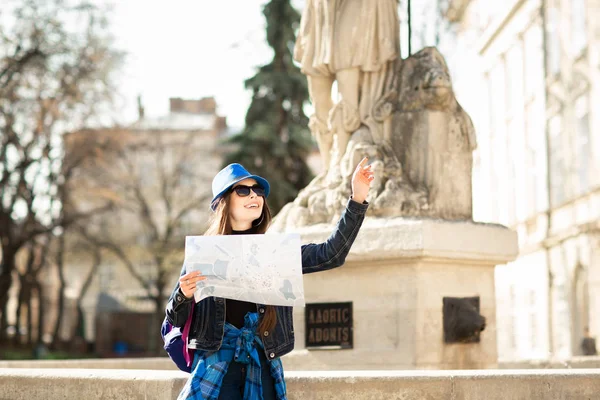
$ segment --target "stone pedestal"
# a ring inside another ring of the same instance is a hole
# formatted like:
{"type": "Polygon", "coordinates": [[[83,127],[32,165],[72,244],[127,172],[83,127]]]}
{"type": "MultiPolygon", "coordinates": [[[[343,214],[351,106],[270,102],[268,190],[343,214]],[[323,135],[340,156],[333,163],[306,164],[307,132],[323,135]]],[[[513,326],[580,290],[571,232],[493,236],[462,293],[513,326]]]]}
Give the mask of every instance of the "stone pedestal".
{"type": "MultiPolygon", "coordinates": [[[[327,272],[305,275],[304,285],[307,303],[353,302],[353,349],[341,350],[306,350],[305,345],[305,329],[304,308],[296,308],[294,318],[296,341],[295,351],[283,358],[284,367],[291,370],[433,369],[459,369],[492,368],[497,366],[494,267],[514,259],[518,252],[516,233],[500,225],[421,219],[379,219],[367,217],[358,237],[344,266],[327,272]],[[456,297],[480,296],[480,312],[486,319],[486,328],[481,334],[479,343],[463,344],[445,344],[443,330],[442,299],[447,296],[456,297]]],[[[320,225],[299,230],[305,243],[322,241],[331,233],[331,227],[320,225]]]]}

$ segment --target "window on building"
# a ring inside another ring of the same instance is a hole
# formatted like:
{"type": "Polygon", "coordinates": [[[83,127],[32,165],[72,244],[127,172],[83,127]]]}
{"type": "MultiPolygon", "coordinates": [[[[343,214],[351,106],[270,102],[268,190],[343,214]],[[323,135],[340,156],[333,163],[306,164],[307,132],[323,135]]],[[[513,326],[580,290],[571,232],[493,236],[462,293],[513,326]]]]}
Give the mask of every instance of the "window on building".
{"type": "Polygon", "coordinates": [[[510,336],[509,340],[509,344],[510,350],[513,355],[517,355],[518,345],[517,340],[518,336],[517,315],[517,310],[519,310],[519,307],[517,299],[517,295],[515,286],[511,284],[510,286],[509,299],[510,308],[509,321],[509,327],[508,331],[510,336]]]}
{"type": "Polygon", "coordinates": [[[559,32],[560,24],[559,25],[560,13],[557,5],[547,7],[546,25],[547,55],[547,66],[549,75],[556,75],[560,70],[560,30],[559,32]]]}
{"type": "Polygon", "coordinates": [[[540,346],[540,332],[538,332],[538,315],[539,309],[537,306],[537,299],[536,294],[534,289],[529,289],[528,293],[529,299],[529,316],[528,314],[529,321],[530,339],[532,356],[536,353],[540,346]]]}
{"type": "Polygon", "coordinates": [[[531,216],[538,212],[545,210],[548,206],[546,172],[547,166],[546,159],[545,120],[545,106],[542,93],[532,100],[526,107],[526,117],[527,163],[525,173],[527,177],[528,202],[527,207],[528,216],[531,216]]]}
{"type": "Polygon", "coordinates": [[[491,89],[490,92],[490,113],[492,126],[492,130],[494,130],[505,123],[506,115],[506,106],[507,102],[506,97],[506,89],[504,63],[502,59],[492,70],[490,74],[491,89]]]}
{"type": "Polygon", "coordinates": [[[149,246],[151,244],[151,240],[148,233],[144,232],[141,232],[136,235],[136,242],[138,246],[145,247],[149,246]]]}
{"type": "Polygon", "coordinates": [[[544,67],[543,32],[540,23],[533,23],[523,34],[524,60],[525,121],[526,129],[526,164],[525,169],[527,193],[527,215],[531,216],[547,208],[546,167],[545,113],[544,97],[545,93],[543,67],[544,67]]]}
{"type": "Polygon", "coordinates": [[[542,29],[539,24],[534,24],[525,31],[524,36],[524,46],[525,70],[524,75],[526,98],[528,99],[544,91],[544,81],[543,68],[544,62],[542,29]]]}
{"type": "Polygon", "coordinates": [[[591,168],[591,152],[590,129],[589,106],[589,96],[585,95],[578,98],[575,102],[575,131],[574,144],[575,156],[572,163],[576,172],[576,176],[574,180],[576,184],[576,195],[581,195],[589,191],[591,186],[590,178],[591,168]]]}
{"type": "Polygon", "coordinates": [[[156,281],[158,278],[158,269],[157,265],[154,261],[147,259],[138,261],[137,270],[141,272],[144,277],[149,281],[156,281]]]}
{"type": "Polygon", "coordinates": [[[145,154],[140,154],[135,166],[135,175],[134,179],[139,179],[140,185],[144,188],[155,186],[157,181],[157,170],[158,164],[156,160],[156,157],[147,153],[143,153],[145,154]]]}
{"type": "Polygon", "coordinates": [[[489,105],[491,129],[490,128],[491,144],[490,163],[491,167],[492,191],[495,193],[492,208],[492,213],[493,221],[508,224],[509,221],[506,204],[507,200],[507,165],[506,148],[507,144],[506,135],[506,93],[504,60],[502,58],[499,63],[489,72],[489,105]]]}
{"type": "Polygon", "coordinates": [[[565,159],[565,150],[562,138],[562,119],[560,115],[556,115],[550,119],[548,124],[549,132],[550,160],[550,165],[551,195],[551,206],[556,207],[563,203],[567,197],[567,190],[566,186],[567,180],[567,175],[565,159]]]}
{"type": "Polygon", "coordinates": [[[520,40],[506,53],[506,84],[507,94],[506,98],[507,104],[507,110],[509,114],[509,118],[513,118],[517,114],[523,111],[524,106],[523,105],[524,96],[523,89],[523,68],[524,64],[523,59],[523,53],[520,40]]]}
{"type": "Polygon", "coordinates": [[[521,184],[522,175],[516,172],[521,169],[523,161],[523,139],[524,131],[521,118],[514,117],[508,121],[505,146],[506,150],[506,201],[505,205],[509,225],[514,225],[518,219],[524,219],[524,214],[520,209],[521,207],[516,203],[521,203],[525,194],[520,190],[525,186],[521,184]]]}
{"type": "Polygon", "coordinates": [[[99,269],[98,272],[100,290],[104,292],[110,290],[113,286],[114,281],[115,277],[114,266],[111,264],[102,264],[99,269]]]}
{"type": "Polygon", "coordinates": [[[179,164],[177,170],[179,177],[179,183],[181,186],[188,187],[193,185],[197,181],[195,173],[194,166],[187,160],[182,160],[179,164]]]}
{"type": "Polygon", "coordinates": [[[507,108],[507,136],[508,186],[508,211],[509,221],[511,225],[526,218],[526,208],[524,203],[527,197],[524,174],[517,172],[525,170],[525,138],[524,115],[524,84],[523,80],[524,66],[522,41],[518,40],[506,54],[506,58],[507,108]]]}
{"type": "Polygon", "coordinates": [[[569,2],[571,5],[571,42],[570,46],[573,56],[576,57],[580,55],[587,45],[586,16],[586,6],[585,4],[586,0],[572,0],[569,2]]]}

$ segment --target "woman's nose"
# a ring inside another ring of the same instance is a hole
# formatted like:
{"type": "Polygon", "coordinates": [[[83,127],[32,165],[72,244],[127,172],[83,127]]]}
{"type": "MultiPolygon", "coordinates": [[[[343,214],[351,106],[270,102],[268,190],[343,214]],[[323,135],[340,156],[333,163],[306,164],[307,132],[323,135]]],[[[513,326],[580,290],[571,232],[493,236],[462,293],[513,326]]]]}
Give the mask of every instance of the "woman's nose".
{"type": "Polygon", "coordinates": [[[257,196],[253,189],[250,189],[250,198],[256,198],[257,196]]]}

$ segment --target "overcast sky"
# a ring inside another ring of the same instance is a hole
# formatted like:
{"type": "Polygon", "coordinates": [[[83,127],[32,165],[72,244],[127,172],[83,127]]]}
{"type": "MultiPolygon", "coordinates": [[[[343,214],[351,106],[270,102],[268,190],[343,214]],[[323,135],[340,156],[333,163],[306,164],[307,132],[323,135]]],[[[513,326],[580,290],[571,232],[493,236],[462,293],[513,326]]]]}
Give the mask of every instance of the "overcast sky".
{"type": "MultiPolygon", "coordinates": [[[[244,80],[254,75],[257,67],[270,61],[272,53],[265,40],[265,22],[262,9],[267,0],[235,0],[231,1],[179,0],[167,3],[156,1],[130,0],[95,0],[113,5],[112,30],[116,37],[116,46],[128,53],[120,85],[122,97],[118,110],[119,122],[133,122],[137,117],[137,95],[141,95],[147,116],[160,116],[168,113],[168,97],[199,98],[206,96],[214,96],[219,106],[219,113],[227,117],[229,126],[235,129],[243,126],[245,114],[250,100],[250,93],[244,89],[244,80]]],[[[406,57],[407,41],[406,26],[401,25],[402,54],[406,57]]],[[[306,0],[292,0],[293,5],[301,12],[306,0]]],[[[403,14],[404,6],[399,7],[401,21],[406,18],[403,14]]],[[[423,0],[425,4],[436,5],[433,0],[423,0]]]]}
{"type": "Polygon", "coordinates": [[[116,36],[118,47],[128,53],[121,83],[124,104],[121,108],[124,122],[135,120],[137,116],[136,96],[141,95],[147,116],[156,116],[168,113],[168,97],[200,98],[206,96],[215,96],[219,106],[219,112],[227,117],[230,126],[241,128],[251,95],[244,89],[243,82],[254,74],[257,67],[269,61],[273,54],[265,41],[265,23],[262,11],[263,0],[223,1],[179,0],[167,3],[155,1],[125,0],[115,4],[113,19],[113,31],[116,36]]]}

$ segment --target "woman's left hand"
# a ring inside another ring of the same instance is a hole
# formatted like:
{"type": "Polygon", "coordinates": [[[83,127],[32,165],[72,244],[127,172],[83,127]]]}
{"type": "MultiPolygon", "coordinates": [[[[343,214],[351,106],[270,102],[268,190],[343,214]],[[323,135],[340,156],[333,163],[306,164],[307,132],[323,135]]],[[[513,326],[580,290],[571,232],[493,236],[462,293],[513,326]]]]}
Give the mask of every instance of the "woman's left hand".
{"type": "Polygon", "coordinates": [[[371,169],[371,165],[366,165],[368,161],[368,157],[364,157],[358,165],[355,170],[352,177],[352,199],[358,203],[362,203],[365,201],[369,191],[371,182],[374,178],[374,174],[371,169]]]}

